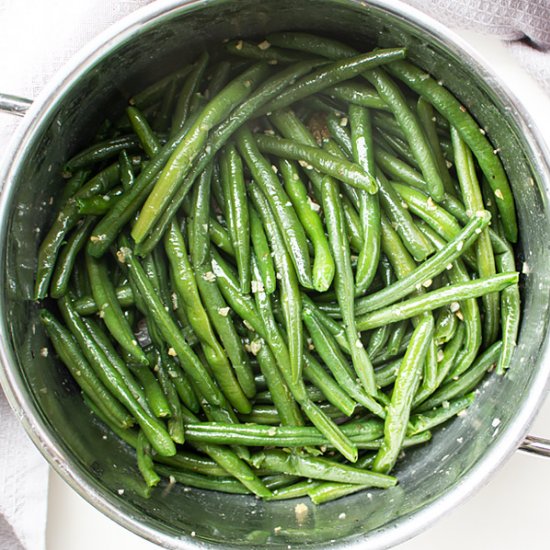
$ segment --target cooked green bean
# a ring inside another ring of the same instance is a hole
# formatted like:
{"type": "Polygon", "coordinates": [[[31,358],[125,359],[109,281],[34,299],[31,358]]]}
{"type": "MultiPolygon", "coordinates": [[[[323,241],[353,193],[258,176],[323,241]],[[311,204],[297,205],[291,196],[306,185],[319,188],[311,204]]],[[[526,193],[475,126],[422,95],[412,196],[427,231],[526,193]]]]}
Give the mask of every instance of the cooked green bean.
{"type": "Polygon", "coordinates": [[[377,472],[387,473],[391,471],[397,459],[405,437],[414,395],[419,384],[422,366],[426,358],[433,334],[434,324],[433,316],[425,315],[417,325],[398,371],[384,425],[384,441],[374,461],[373,468],[377,472]]]}
{"type": "Polygon", "coordinates": [[[517,283],[519,278],[517,272],[508,272],[484,278],[480,278],[469,282],[447,286],[442,288],[366,314],[357,319],[357,326],[359,330],[367,330],[381,326],[389,321],[393,322],[411,318],[424,312],[433,310],[445,305],[467,299],[480,297],[491,292],[498,292],[509,286],[517,283]]]}

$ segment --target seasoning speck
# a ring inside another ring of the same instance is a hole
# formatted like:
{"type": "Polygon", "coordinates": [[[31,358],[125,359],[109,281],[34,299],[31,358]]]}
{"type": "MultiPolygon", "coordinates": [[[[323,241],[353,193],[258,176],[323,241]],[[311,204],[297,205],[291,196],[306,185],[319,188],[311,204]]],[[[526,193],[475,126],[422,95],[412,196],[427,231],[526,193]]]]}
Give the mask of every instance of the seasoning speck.
{"type": "Polygon", "coordinates": [[[46,347],[44,347],[40,349],[40,355],[43,357],[47,357],[48,355],[48,348],[46,347]]]}
{"type": "Polygon", "coordinates": [[[235,44],[235,49],[240,50],[242,50],[243,46],[243,42],[244,41],[240,40],[235,44]]]}
{"type": "Polygon", "coordinates": [[[338,519],[342,520],[346,518],[346,514],[347,513],[343,512],[339,514],[338,519]]]}
{"type": "Polygon", "coordinates": [[[177,354],[174,348],[172,347],[171,346],[168,350],[167,354],[174,357],[178,355],[177,354]]]}
{"type": "Polygon", "coordinates": [[[119,495],[123,495],[125,491],[123,490],[125,489],[118,489],[118,491],[117,491],[119,495]]]}
{"type": "Polygon", "coordinates": [[[216,278],[215,274],[211,271],[209,271],[203,274],[203,279],[208,282],[215,282],[216,278]]]}
{"type": "Polygon", "coordinates": [[[497,189],[494,194],[498,199],[503,200],[503,194],[501,190],[499,189],[497,189]]]}
{"type": "Polygon", "coordinates": [[[309,509],[304,503],[298,503],[295,507],[295,514],[297,522],[299,525],[303,524],[306,519],[308,515],[309,509]]]}
{"type": "Polygon", "coordinates": [[[495,428],[499,426],[501,422],[502,421],[498,418],[494,418],[491,425],[495,428]]]}
{"type": "Polygon", "coordinates": [[[271,43],[269,41],[265,40],[257,45],[260,50],[267,50],[271,45],[271,43]]]}
{"type": "Polygon", "coordinates": [[[222,308],[218,308],[218,314],[223,317],[227,317],[229,313],[230,309],[229,307],[220,307],[222,308]]]}

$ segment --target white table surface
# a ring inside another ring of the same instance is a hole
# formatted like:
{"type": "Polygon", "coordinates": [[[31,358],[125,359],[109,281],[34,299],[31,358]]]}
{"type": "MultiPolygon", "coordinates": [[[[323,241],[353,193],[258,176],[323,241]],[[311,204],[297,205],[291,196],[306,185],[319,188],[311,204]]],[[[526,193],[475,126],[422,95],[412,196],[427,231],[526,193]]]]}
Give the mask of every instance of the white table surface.
{"type": "MultiPolygon", "coordinates": [[[[490,549],[513,550],[520,548],[549,548],[547,497],[550,493],[550,462],[517,452],[483,489],[424,533],[400,546],[399,550],[421,550],[440,548],[447,550],[463,550],[466,546],[472,550],[490,549]]],[[[98,512],[52,472],[50,476],[47,550],[118,550],[128,548],[135,550],[153,550],[158,547],[129,532],[98,512]]],[[[498,41],[472,33],[462,32],[463,37],[485,56],[513,90],[531,110],[550,144],[550,100],[514,60],[506,49],[498,41]]],[[[533,428],[534,432],[550,436],[550,400],[541,410],[533,428]]]]}

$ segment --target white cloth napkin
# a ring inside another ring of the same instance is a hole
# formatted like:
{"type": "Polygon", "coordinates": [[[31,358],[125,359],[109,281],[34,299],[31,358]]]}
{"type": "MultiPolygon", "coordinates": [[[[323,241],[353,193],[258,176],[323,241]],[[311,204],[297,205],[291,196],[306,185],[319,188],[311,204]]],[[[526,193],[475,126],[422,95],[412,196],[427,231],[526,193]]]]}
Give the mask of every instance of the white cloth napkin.
{"type": "MultiPolygon", "coordinates": [[[[32,98],[37,96],[45,84],[53,75],[78,49],[110,24],[148,2],[148,0],[88,0],[81,2],[70,0],[0,0],[0,82],[0,92],[32,98]]],[[[0,523],[0,550],[43,550],[45,546],[45,534],[47,499],[47,466],[17,422],[0,391],[0,523]]],[[[407,0],[413,5],[446,23],[452,22],[455,27],[471,29],[495,35],[505,40],[525,68],[550,92],[550,0],[407,0]]],[[[0,114],[0,152],[16,127],[19,120],[0,114]]]]}

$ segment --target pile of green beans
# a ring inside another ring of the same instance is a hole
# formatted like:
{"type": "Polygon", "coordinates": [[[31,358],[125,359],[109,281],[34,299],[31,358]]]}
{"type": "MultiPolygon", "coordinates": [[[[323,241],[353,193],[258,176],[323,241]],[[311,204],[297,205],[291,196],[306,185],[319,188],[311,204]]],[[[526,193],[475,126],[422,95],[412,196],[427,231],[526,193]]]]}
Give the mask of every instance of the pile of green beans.
{"type": "Polygon", "coordinates": [[[148,492],[165,478],[193,487],[271,499],[309,497],[318,504],[370,487],[384,490],[398,483],[398,466],[407,448],[429,442],[435,429],[473,404],[476,386],[492,370],[503,376],[511,363],[519,329],[520,299],[514,252],[518,232],[513,197],[497,150],[465,107],[440,83],[407,60],[404,47],[362,53],[332,39],[285,31],[257,43],[234,39],[130,97],[127,110],[102,123],[92,144],[67,159],[63,172],[70,176],[57,200],[57,213],[39,249],[35,291],[42,323],[57,356],[66,366],[98,421],[135,450],[137,465],[148,492]]]}

